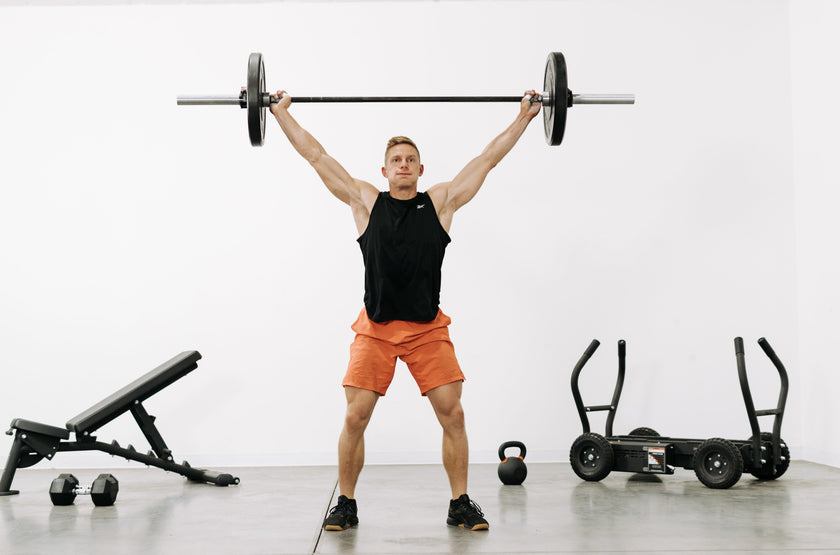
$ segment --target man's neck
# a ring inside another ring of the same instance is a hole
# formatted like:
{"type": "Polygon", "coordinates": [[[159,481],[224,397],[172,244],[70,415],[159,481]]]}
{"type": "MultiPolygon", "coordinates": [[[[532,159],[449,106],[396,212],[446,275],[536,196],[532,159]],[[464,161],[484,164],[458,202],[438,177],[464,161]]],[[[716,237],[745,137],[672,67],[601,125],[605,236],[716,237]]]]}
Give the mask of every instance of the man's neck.
{"type": "Polygon", "coordinates": [[[407,187],[402,187],[390,186],[389,189],[390,196],[395,199],[402,200],[408,200],[412,199],[417,196],[417,185],[407,187]]]}

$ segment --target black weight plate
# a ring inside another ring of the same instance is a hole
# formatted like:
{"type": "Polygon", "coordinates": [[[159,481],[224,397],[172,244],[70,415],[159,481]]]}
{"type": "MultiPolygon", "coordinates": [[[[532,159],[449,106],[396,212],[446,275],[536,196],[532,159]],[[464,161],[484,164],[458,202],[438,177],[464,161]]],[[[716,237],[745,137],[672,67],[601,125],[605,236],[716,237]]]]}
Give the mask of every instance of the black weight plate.
{"type": "Polygon", "coordinates": [[[543,106],[544,126],[546,141],[550,146],[559,145],[562,141],[564,134],[570,92],[568,88],[567,70],[564,55],[560,52],[551,52],[547,58],[544,77],[544,89],[550,100],[543,106]]]}
{"type": "Polygon", "coordinates": [[[262,102],[262,92],[265,87],[265,75],[264,66],[261,53],[251,53],[249,57],[246,90],[246,97],[247,115],[249,136],[252,146],[262,146],[264,141],[265,127],[265,108],[262,102]]]}

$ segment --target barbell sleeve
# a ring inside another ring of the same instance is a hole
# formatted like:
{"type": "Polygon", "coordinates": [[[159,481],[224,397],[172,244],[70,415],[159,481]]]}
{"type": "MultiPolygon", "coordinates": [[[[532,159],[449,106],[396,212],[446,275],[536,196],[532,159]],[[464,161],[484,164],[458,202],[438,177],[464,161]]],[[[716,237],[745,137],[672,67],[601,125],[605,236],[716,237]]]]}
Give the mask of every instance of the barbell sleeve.
{"type": "Polygon", "coordinates": [[[177,97],[177,105],[240,105],[240,97],[228,96],[193,95],[191,96],[181,96],[177,97]]]}
{"type": "Polygon", "coordinates": [[[629,94],[572,94],[572,105],[585,104],[635,104],[635,95],[629,94]]]}

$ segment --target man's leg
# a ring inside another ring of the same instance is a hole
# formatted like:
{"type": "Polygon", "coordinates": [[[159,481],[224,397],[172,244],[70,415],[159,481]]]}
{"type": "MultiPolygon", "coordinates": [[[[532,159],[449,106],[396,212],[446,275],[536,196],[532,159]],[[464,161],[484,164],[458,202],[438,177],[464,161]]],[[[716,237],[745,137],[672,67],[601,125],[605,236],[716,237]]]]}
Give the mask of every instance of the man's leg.
{"type": "Polygon", "coordinates": [[[460,401],[462,389],[462,382],[458,381],[429,390],[426,394],[443,429],[442,455],[444,467],[448,475],[453,500],[467,492],[467,482],[469,455],[469,449],[464,417],[464,412],[460,401]]]}
{"type": "Polygon", "coordinates": [[[478,505],[471,500],[467,494],[467,480],[469,456],[469,449],[465,426],[464,413],[460,400],[462,388],[461,380],[429,390],[426,394],[432,405],[443,430],[443,464],[449,478],[452,496],[447,517],[447,524],[473,530],[488,530],[489,525],[478,505]]]}
{"type": "Polygon", "coordinates": [[[364,463],[364,433],[372,415],[376,403],[380,395],[372,391],[346,386],[345,391],[347,403],[344,425],[339,438],[338,454],[339,482],[340,493],[350,499],[354,498],[356,484],[364,463]]]}
{"type": "Polygon", "coordinates": [[[347,404],[344,426],[339,438],[338,456],[339,460],[339,482],[340,494],[336,504],[325,518],[323,528],[329,531],[341,531],[358,524],[357,507],[354,497],[356,484],[364,463],[364,433],[380,394],[374,392],[345,385],[347,404]]]}

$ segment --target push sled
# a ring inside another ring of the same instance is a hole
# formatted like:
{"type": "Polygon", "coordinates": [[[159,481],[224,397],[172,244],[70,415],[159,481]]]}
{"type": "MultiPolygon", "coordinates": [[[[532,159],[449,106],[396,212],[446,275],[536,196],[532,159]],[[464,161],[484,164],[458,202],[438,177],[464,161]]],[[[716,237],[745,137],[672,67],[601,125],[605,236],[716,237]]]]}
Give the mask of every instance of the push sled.
{"type": "Polygon", "coordinates": [[[628,435],[613,435],[613,425],[624,381],[626,345],[624,340],[618,341],[618,377],[611,402],[607,405],[584,405],[578,385],[579,377],[584,366],[598,348],[599,341],[593,340],[574,368],[571,379],[571,389],[584,432],[573,443],[570,450],[570,460],[573,471],[582,479],[588,481],[601,481],[613,471],[660,474],[673,474],[676,467],[693,470],[701,483],[710,488],[725,489],[737,483],[743,472],[748,472],[760,480],[772,480],[784,475],[790,463],[790,454],[787,446],[780,436],[788,389],[788,377],[785,368],[765,338],[758,339],[759,345],[778,371],[781,384],[777,408],[762,410],[755,409],[747,378],[743,339],[738,337],[734,339],[738,375],[752,434],[747,440],[732,440],[715,437],[707,439],[694,439],[662,437],[653,428],[641,427],[630,431],[628,435]],[[587,414],[596,411],[608,411],[604,436],[591,432],[587,414]],[[759,427],[758,416],[774,416],[772,432],[762,432],[759,427]]]}
{"type": "Polygon", "coordinates": [[[198,351],[185,351],[147,373],[123,388],[69,420],[64,428],[44,424],[19,418],[12,420],[11,427],[6,433],[15,437],[0,481],[0,496],[14,495],[20,492],[10,489],[17,469],[29,467],[44,459],[52,460],[56,453],[67,451],[99,451],[179,474],[192,481],[210,483],[220,486],[236,485],[240,479],[229,474],[191,467],[188,462],[176,463],[172,454],[155,425],[155,417],[148,414],[142,402],[197,368],[197,361],[202,358],[198,351]],[[138,451],[130,444],[123,448],[116,441],[106,443],[98,441],[95,434],[100,428],[126,412],[131,413],[152,448],[145,454],[138,451]],[[70,441],[71,432],[76,439],[70,441]]]}

